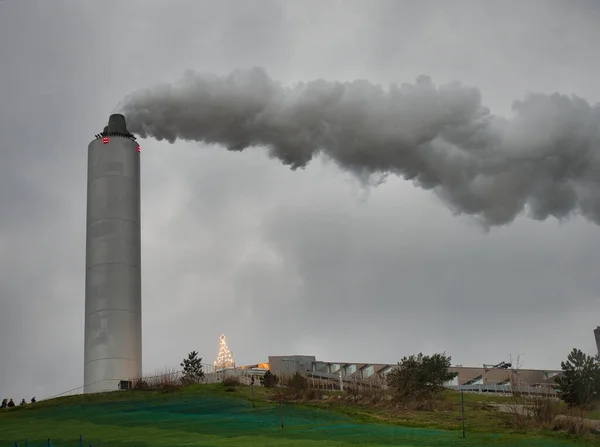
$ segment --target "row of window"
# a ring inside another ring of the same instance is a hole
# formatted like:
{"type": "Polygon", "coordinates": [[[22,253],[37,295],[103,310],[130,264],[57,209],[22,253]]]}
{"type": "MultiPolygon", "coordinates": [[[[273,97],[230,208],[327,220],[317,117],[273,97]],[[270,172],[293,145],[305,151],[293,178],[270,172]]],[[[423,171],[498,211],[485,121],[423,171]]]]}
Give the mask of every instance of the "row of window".
{"type": "MultiPolygon", "coordinates": [[[[349,375],[354,374],[357,370],[357,364],[351,364],[343,366],[343,368],[341,364],[327,364],[319,362],[313,363],[313,371],[323,371],[332,374],[339,373],[342,369],[342,375],[349,375]]],[[[371,377],[375,373],[375,369],[374,365],[369,365],[361,370],[362,377],[365,378],[371,377]]],[[[389,367],[379,373],[384,376],[390,372],[392,368],[389,367]]]]}

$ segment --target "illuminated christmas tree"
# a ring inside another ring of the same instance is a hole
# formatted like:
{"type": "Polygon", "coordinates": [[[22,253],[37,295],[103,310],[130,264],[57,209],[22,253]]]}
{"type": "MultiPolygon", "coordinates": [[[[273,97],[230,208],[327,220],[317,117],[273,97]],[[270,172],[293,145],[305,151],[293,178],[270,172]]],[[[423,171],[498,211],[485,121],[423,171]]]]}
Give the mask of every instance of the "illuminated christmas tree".
{"type": "Polygon", "coordinates": [[[226,337],[223,333],[220,337],[219,348],[217,359],[214,364],[216,370],[228,368],[235,367],[234,357],[230,349],[227,347],[226,337]]]}

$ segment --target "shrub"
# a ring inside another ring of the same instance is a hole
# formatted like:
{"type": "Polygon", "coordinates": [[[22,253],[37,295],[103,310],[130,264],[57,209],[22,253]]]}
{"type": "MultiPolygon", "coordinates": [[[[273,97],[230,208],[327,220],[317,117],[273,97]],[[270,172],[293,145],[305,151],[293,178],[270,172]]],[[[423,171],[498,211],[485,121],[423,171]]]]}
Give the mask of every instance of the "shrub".
{"type": "Polygon", "coordinates": [[[451,357],[441,354],[435,354],[427,356],[420,353],[417,355],[412,355],[404,358],[398,363],[398,367],[390,372],[387,376],[387,383],[393,390],[396,398],[401,405],[405,408],[412,403],[426,403],[430,409],[432,409],[434,400],[443,392],[445,383],[455,378],[458,375],[449,371],[451,364],[451,357]]]}
{"type": "Polygon", "coordinates": [[[527,429],[532,427],[541,428],[554,428],[556,418],[563,413],[563,407],[560,400],[552,397],[542,396],[535,396],[526,398],[514,393],[509,399],[506,405],[507,411],[512,417],[512,425],[520,429],[527,429]]]}
{"type": "Polygon", "coordinates": [[[145,391],[149,390],[149,386],[146,380],[142,379],[138,379],[134,381],[133,385],[133,389],[136,390],[141,391],[145,391]]]}
{"type": "Polygon", "coordinates": [[[227,389],[227,391],[233,391],[234,387],[236,387],[240,385],[240,381],[238,377],[232,376],[228,376],[224,378],[222,382],[223,384],[227,389]]]}
{"type": "Polygon", "coordinates": [[[293,393],[299,394],[308,389],[308,380],[302,375],[298,372],[295,372],[288,382],[288,387],[293,393]]]}
{"type": "Polygon", "coordinates": [[[274,374],[269,370],[265,372],[265,373],[260,379],[262,385],[267,388],[271,388],[276,386],[279,380],[278,376],[274,374]]]}
{"type": "Polygon", "coordinates": [[[543,428],[549,428],[553,427],[554,422],[557,416],[563,413],[563,405],[561,405],[561,401],[555,398],[541,396],[538,396],[528,399],[529,406],[534,422],[539,426],[543,428]]]}
{"type": "Polygon", "coordinates": [[[320,396],[318,390],[310,388],[307,388],[302,391],[301,396],[304,400],[314,400],[319,399],[320,396]]]}
{"type": "Polygon", "coordinates": [[[133,382],[133,389],[143,391],[173,391],[181,388],[181,380],[177,371],[168,369],[166,370],[160,371],[148,376],[143,377],[133,382]]]}
{"type": "Polygon", "coordinates": [[[584,418],[579,416],[568,414],[570,415],[563,415],[557,418],[554,423],[554,429],[559,430],[565,431],[570,434],[579,436],[589,434],[594,430],[590,423],[584,418]]]}

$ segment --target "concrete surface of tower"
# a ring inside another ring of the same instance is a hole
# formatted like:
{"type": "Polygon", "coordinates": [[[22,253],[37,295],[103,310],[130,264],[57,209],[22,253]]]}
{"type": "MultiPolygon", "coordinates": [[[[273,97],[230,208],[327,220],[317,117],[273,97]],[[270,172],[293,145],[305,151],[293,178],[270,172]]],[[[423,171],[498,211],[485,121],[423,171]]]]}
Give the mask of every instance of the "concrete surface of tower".
{"type": "Polygon", "coordinates": [[[85,309],[84,386],[85,394],[119,389],[123,381],[132,381],[142,376],[141,273],[141,196],[139,147],[133,135],[128,132],[124,115],[114,114],[109,117],[108,126],[88,145],[87,212],[85,309]]]}

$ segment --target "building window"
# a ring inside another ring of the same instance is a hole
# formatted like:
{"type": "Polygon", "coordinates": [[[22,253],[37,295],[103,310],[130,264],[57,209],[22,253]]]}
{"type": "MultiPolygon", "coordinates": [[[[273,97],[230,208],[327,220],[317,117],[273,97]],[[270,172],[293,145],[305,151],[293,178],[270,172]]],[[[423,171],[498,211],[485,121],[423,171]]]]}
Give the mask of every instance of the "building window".
{"type": "Polygon", "coordinates": [[[373,375],[374,373],[374,366],[372,365],[370,365],[368,366],[362,370],[362,372],[363,378],[367,378],[373,375]]]}

